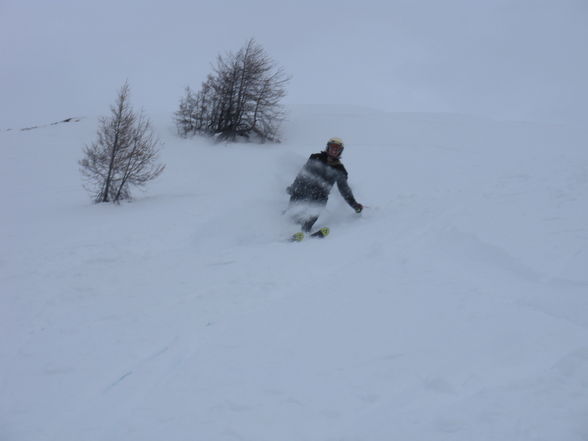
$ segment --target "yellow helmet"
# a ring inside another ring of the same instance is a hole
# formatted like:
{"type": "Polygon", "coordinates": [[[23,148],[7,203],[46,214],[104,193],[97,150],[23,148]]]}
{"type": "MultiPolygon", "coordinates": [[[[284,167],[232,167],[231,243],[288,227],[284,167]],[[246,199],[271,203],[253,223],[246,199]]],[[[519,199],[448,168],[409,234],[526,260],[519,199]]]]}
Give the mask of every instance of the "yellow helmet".
{"type": "Polygon", "coordinates": [[[334,144],[339,145],[344,148],[344,144],[342,139],[337,137],[331,137],[327,142],[327,146],[330,144],[334,144]]]}

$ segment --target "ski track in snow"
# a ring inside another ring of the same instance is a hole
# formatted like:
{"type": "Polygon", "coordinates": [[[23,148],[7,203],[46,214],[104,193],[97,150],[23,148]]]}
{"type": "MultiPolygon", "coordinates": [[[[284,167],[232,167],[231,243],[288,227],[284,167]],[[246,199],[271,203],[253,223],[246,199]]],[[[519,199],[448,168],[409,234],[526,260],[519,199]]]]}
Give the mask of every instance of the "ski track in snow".
{"type": "Polygon", "coordinates": [[[0,319],[2,330],[0,366],[0,439],[13,440],[285,440],[564,440],[581,441],[588,439],[588,278],[585,272],[588,262],[588,168],[584,131],[570,127],[502,122],[452,115],[387,114],[359,109],[331,110],[295,107],[285,128],[285,143],[276,146],[214,145],[203,139],[179,140],[165,123],[158,125],[167,171],[132,202],[115,206],[90,204],[81,186],[77,166],[82,147],[94,138],[96,122],[91,117],[69,124],[0,133],[0,191],[4,202],[0,228],[0,319]],[[305,160],[333,135],[346,140],[344,160],[356,198],[368,207],[358,217],[334,191],[318,224],[331,227],[329,238],[293,244],[286,240],[295,229],[281,213],[288,203],[285,189],[305,160]]]}

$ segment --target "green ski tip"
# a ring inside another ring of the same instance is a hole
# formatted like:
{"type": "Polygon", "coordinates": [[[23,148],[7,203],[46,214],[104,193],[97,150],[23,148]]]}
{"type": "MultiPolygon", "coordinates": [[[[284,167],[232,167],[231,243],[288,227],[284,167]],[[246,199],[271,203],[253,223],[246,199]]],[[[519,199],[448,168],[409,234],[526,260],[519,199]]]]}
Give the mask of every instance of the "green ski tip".
{"type": "Polygon", "coordinates": [[[323,227],[311,235],[311,237],[317,238],[321,238],[325,237],[330,233],[330,229],[326,227],[323,227]]]}
{"type": "Polygon", "coordinates": [[[294,234],[293,234],[291,238],[291,241],[295,242],[299,242],[303,240],[304,238],[304,233],[302,232],[298,232],[294,234]]]}

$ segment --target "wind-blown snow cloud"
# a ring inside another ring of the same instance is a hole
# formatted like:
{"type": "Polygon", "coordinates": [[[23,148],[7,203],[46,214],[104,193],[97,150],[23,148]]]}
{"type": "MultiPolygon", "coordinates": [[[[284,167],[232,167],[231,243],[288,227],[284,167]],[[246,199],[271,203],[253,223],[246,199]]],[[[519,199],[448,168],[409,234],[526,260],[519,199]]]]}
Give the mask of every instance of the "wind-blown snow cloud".
{"type": "Polygon", "coordinates": [[[128,78],[133,90],[133,101],[151,113],[173,112],[186,84],[198,88],[218,53],[238,49],[249,38],[254,36],[292,77],[287,103],[355,104],[393,111],[415,111],[472,113],[501,118],[579,122],[586,121],[588,62],[585,47],[588,42],[588,6],[581,0],[546,1],[538,0],[472,2],[463,0],[435,1],[305,1],[279,6],[267,0],[210,2],[172,1],[83,2],[67,0],[54,2],[5,0],[0,6],[0,46],[3,67],[0,71],[0,128],[28,125],[66,117],[106,113],[120,85],[128,78]]]}

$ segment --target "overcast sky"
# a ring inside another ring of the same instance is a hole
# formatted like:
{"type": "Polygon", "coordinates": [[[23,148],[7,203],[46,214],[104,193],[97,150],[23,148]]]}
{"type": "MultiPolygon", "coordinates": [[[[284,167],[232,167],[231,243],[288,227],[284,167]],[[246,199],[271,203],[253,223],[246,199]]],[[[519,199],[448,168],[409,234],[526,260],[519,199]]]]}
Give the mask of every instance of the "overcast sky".
{"type": "Polygon", "coordinates": [[[285,103],[353,104],[391,111],[409,111],[470,113],[506,119],[588,123],[588,0],[416,0],[294,1],[283,4],[276,0],[165,0],[100,0],[0,0],[0,129],[44,123],[72,116],[105,115],[123,81],[130,80],[133,104],[155,116],[174,111],[186,85],[199,89],[218,53],[237,50],[253,36],[292,78],[285,103]]]}

